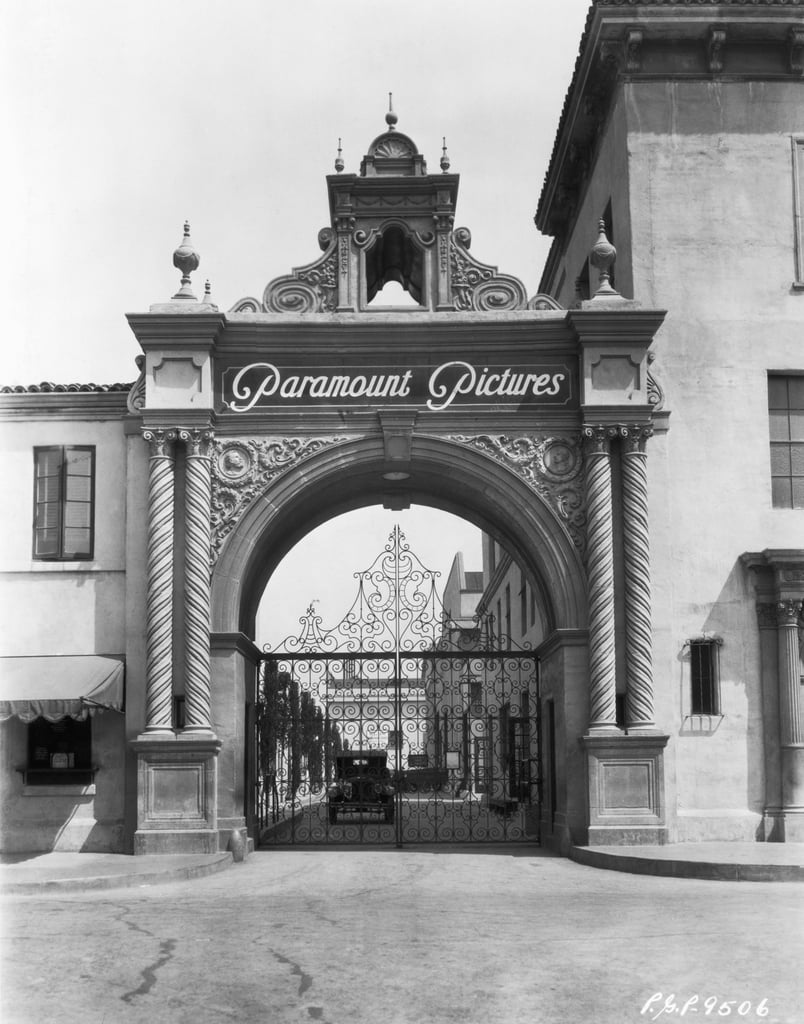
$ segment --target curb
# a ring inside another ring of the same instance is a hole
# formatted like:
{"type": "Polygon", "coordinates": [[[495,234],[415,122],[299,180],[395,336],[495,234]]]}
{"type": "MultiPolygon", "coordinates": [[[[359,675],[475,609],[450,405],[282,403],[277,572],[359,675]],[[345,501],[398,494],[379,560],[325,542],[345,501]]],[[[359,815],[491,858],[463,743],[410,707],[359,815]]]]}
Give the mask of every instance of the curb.
{"type": "Polygon", "coordinates": [[[804,866],[791,864],[774,864],[719,862],[672,859],[659,859],[597,851],[593,848],[572,846],[569,852],[570,859],[583,865],[608,870],[645,875],[725,881],[778,882],[804,882],[804,866]]]}
{"type": "Polygon", "coordinates": [[[39,881],[29,880],[16,882],[4,880],[0,881],[0,895],[39,895],[55,893],[100,890],[105,889],[143,887],[169,882],[201,878],[225,870],[233,863],[232,853],[228,852],[217,854],[213,859],[200,864],[181,865],[174,868],[162,868],[158,870],[82,877],[43,879],[39,881]]]}

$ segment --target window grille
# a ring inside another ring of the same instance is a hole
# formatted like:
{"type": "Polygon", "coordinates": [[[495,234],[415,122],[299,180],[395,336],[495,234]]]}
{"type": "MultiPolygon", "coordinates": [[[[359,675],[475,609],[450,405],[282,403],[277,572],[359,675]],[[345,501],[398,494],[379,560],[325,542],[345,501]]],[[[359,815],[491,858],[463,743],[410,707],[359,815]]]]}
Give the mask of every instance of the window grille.
{"type": "Polygon", "coordinates": [[[34,521],[33,558],[39,560],[75,560],[92,558],[94,546],[94,484],[95,450],[93,446],[52,446],[34,448],[35,479],[34,484],[34,521]]]}
{"type": "Polygon", "coordinates": [[[691,715],[720,715],[719,677],[719,652],[720,640],[713,637],[689,640],[690,658],[691,701],[691,715]]]}

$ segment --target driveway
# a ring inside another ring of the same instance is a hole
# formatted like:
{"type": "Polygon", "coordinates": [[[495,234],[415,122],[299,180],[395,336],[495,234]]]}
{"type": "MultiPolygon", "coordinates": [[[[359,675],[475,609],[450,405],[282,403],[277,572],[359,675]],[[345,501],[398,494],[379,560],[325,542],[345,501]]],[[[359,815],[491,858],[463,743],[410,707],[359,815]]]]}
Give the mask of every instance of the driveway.
{"type": "Polygon", "coordinates": [[[526,848],[422,848],[412,849],[273,850],[259,853],[215,876],[130,890],[87,892],[54,897],[5,897],[4,919],[2,1020],[7,1024],[95,1024],[322,1021],[326,1024],[627,1024],[655,1020],[733,1019],[790,1023],[802,1021],[802,884],[734,883],[648,877],[604,872],[526,848]]]}

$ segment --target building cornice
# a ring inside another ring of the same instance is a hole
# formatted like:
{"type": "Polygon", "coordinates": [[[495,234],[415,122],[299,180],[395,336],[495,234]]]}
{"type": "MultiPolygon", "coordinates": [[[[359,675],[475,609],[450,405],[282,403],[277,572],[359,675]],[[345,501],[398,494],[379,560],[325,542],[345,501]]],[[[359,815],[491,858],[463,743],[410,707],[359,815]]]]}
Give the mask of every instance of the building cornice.
{"type": "Polygon", "coordinates": [[[580,205],[619,82],[642,79],[677,80],[802,80],[802,15],[804,0],[595,0],[587,19],[534,220],[541,233],[560,237],[570,230],[580,205]]]}
{"type": "Polygon", "coordinates": [[[0,420],[72,419],[85,420],[123,419],[128,415],[127,400],[132,384],[91,385],[63,385],[43,384],[26,387],[18,386],[0,388],[0,420]]]}

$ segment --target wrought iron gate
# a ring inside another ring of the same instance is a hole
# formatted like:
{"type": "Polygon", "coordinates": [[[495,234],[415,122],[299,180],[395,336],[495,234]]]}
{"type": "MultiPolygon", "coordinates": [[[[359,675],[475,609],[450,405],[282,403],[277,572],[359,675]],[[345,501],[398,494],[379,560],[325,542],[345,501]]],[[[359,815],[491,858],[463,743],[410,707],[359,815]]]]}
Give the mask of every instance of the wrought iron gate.
{"type": "Polygon", "coordinates": [[[503,647],[490,623],[468,627],[447,618],[436,591],[436,574],[423,567],[396,526],[384,550],[366,571],[356,574],[359,590],[350,611],[333,629],[325,630],[312,605],[301,620],[301,633],[264,654],[256,714],[256,796],[260,845],[369,843],[376,844],[538,841],[540,779],[537,663],[533,652],[503,647]]]}

